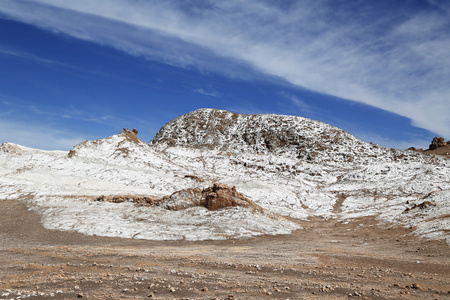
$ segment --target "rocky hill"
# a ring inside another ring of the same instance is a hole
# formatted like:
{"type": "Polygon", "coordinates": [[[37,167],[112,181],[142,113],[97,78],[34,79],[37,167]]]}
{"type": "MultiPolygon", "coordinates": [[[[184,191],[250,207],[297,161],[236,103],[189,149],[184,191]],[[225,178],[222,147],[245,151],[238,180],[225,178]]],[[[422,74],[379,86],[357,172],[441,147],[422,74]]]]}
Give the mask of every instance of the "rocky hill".
{"type": "Polygon", "coordinates": [[[161,150],[171,147],[179,147],[212,150],[234,153],[270,154],[297,159],[310,162],[326,164],[368,163],[372,161],[393,161],[399,159],[406,159],[410,156],[416,155],[382,147],[361,141],[345,131],[322,122],[295,116],[267,114],[255,115],[238,114],[223,110],[211,109],[200,109],[181,116],[164,125],[149,144],[161,150]]]}

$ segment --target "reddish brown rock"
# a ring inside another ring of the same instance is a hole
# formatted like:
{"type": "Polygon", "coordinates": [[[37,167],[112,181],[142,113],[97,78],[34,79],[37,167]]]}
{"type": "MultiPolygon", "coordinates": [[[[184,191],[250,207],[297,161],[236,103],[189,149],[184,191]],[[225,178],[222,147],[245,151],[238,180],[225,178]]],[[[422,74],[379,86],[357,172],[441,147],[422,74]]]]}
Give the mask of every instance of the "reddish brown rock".
{"type": "Polygon", "coordinates": [[[70,158],[74,156],[75,156],[76,152],[75,150],[70,150],[68,156],[70,158]]]}
{"type": "Polygon", "coordinates": [[[128,202],[132,202],[139,205],[156,206],[162,207],[169,210],[180,210],[198,206],[202,206],[210,210],[217,210],[232,207],[243,207],[249,209],[253,212],[263,212],[263,208],[258,205],[237,191],[235,187],[231,187],[225,184],[217,183],[212,186],[204,189],[193,188],[180,190],[168,196],[158,199],[155,197],[147,196],[125,195],[105,196],[103,195],[95,199],[98,201],[106,201],[115,203],[128,202]]]}
{"type": "Polygon", "coordinates": [[[103,201],[115,203],[130,202],[137,203],[135,204],[142,205],[147,205],[154,206],[158,205],[161,200],[154,197],[147,196],[125,195],[121,195],[107,196],[103,195],[98,197],[94,200],[99,201],[103,201]]]}
{"type": "Polygon", "coordinates": [[[123,128],[123,131],[119,134],[124,136],[128,139],[126,140],[132,141],[139,144],[142,143],[143,143],[137,136],[138,130],[136,129],[131,130],[131,131],[127,128],[123,128]]]}
{"type": "Polygon", "coordinates": [[[225,184],[219,184],[215,184],[211,187],[202,190],[202,198],[201,205],[205,207],[210,210],[215,210],[228,207],[234,207],[239,206],[243,207],[248,208],[254,211],[262,211],[262,208],[237,191],[235,187],[231,187],[225,184]]]}
{"type": "Polygon", "coordinates": [[[444,147],[448,144],[444,141],[444,138],[442,137],[434,137],[431,144],[429,146],[429,150],[434,150],[440,147],[444,147]]]}
{"type": "Polygon", "coordinates": [[[170,210],[179,210],[197,206],[202,206],[210,210],[217,210],[219,209],[238,206],[247,208],[255,212],[255,211],[262,212],[262,208],[237,191],[235,187],[231,187],[225,184],[217,183],[212,186],[202,190],[197,188],[185,189],[176,192],[169,196],[162,198],[160,206],[170,210]]]}
{"type": "Polygon", "coordinates": [[[434,137],[430,145],[429,144],[429,149],[423,151],[423,153],[430,154],[438,155],[450,158],[450,141],[446,142],[445,143],[444,138],[440,137],[434,137]]]}

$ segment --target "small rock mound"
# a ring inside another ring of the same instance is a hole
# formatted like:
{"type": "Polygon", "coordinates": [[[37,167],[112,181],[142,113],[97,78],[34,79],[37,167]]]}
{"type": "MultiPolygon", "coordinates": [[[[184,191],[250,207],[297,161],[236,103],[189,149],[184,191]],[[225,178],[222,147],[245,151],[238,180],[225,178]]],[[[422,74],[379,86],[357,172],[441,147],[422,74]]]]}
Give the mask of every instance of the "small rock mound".
{"type": "Polygon", "coordinates": [[[149,196],[132,196],[128,195],[106,196],[103,195],[97,198],[96,201],[106,201],[115,203],[128,202],[132,202],[139,205],[150,206],[158,206],[170,210],[176,211],[198,206],[202,206],[210,210],[217,210],[232,207],[243,207],[255,212],[263,212],[263,208],[258,205],[237,191],[235,187],[231,187],[225,184],[217,183],[212,186],[204,189],[195,188],[185,189],[176,192],[171,195],[159,199],[149,196]]]}
{"type": "Polygon", "coordinates": [[[420,148],[418,149],[414,147],[411,147],[405,150],[406,151],[412,151],[419,152],[419,153],[423,152],[423,148],[420,148]]]}

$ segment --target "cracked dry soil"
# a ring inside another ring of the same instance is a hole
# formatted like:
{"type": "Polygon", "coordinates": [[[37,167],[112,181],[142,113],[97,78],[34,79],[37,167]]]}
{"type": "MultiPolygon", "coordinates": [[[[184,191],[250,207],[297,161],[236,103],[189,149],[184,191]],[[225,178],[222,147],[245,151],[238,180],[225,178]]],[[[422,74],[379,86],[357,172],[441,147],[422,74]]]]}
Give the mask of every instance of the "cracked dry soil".
{"type": "Polygon", "coordinates": [[[373,218],[358,219],[346,224],[334,219],[329,220],[315,219],[301,224],[305,227],[289,235],[260,237],[242,240],[188,242],[184,241],[153,241],[86,236],[75,233],[46,230],[40,224],[40,216],[27,210],[23,202],[3,200],[0,207],[0,299],[141,299],[145,298],[166,299],[342,299],[350,298],[371,299],[450,299],[450,253],[448,245],[443,241],[432,241],[420,239],[409,234],[411,230],[403,228],[382,228],[377,226],[373,218]]]}

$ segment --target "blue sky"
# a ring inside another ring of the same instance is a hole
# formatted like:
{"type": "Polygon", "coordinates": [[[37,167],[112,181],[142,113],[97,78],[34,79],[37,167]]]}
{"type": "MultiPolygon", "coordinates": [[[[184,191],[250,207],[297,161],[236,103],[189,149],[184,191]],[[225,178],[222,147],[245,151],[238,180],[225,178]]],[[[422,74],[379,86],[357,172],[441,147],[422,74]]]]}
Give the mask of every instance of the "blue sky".
{"type": "Polygon", "coordinates": [[[70,149],[80,141],[106,137],[117,133],[124,127],[138,129],[140,138],[148,142],[165,123],[182,114],[204,107],[225,109],[240,113],[271,113],[304,116],[337,126],[368,142],[403,149],[410,146],[426,147],[434,136],[450,137],[450,1],[427,0],[303,1],[246,1],[180,0],[176,1],[98,0],[59,1],[55,0],[2,0],[0,7],[0,142],[6,141],[43,149],[70,149]]]}

